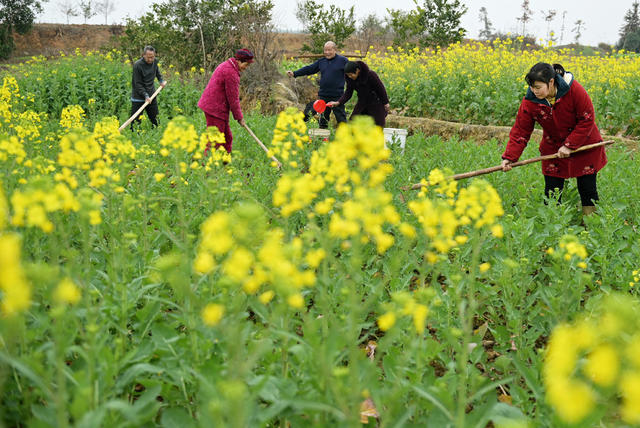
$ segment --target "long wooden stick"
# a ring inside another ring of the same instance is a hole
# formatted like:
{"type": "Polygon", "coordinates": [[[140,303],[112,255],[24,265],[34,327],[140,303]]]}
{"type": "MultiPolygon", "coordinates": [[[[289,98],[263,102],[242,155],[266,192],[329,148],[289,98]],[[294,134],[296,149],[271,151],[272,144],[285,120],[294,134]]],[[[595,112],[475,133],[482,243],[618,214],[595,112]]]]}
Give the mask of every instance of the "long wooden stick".
{"type": "Polygon", "coordinates": [[[144,109],[148,106],[164,87],[163,85],[160,85],[157,90],[153,93],[149,100],[145,100],[145,102],[127,121],[123,123],[119,129],[120,132],[130,124],[144,109]]]}
{"type": "MultiPolygon", "coordinates": [[[[248,132],[255,140],[265,152],[268,156],[269,151],[268,149],[253,132],[245,123],[243,126],[248,132]]],[[[277,163],[279,169],[283,166],[282,165],[278,159],[274,156],[270,156],[272,160],[277,163]]]]}
{"type": "MultiPolygon", "coordinates": [[[[502,170],[502,165],[496,166],[469,172],[453,175],[447,179],[459,180],[491,173],[502,170]]],[[[555,154],[536,157],[517,162],[509,164],[512,168],[530,164],[536,162],[558,158],[558,154],[556,152],[555,154]]],[[[572,151],[571,154],[580,152],[607,145],[613,144],[616,141],[610,140],[605,141],[584,146],[572,151]]],[[[404,190],[415,190],[425,186],[423,183],[416,183],[409,187],[402,188],[404,190]]]]}

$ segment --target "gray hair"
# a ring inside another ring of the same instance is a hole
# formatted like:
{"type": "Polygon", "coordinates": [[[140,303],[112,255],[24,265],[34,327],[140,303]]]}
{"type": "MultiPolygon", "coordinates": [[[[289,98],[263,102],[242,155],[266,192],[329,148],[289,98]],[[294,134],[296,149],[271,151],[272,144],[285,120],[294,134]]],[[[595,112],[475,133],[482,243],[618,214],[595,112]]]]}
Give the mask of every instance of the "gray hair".
{"type": "Polygon", "coordinates": [[[334,47],[332,48],[337,49],[337,46],[335,42],[331,41],[327,41],[324,45],[324,47],[334,47]]]}
{"type": "Polygon", "coordinates": [[[146,52],[150,51],[156,53],[156,51],[154,47],[150,45],[148,45],[144,47],[143,51],[143,55],[147,53],[146,52]]]}

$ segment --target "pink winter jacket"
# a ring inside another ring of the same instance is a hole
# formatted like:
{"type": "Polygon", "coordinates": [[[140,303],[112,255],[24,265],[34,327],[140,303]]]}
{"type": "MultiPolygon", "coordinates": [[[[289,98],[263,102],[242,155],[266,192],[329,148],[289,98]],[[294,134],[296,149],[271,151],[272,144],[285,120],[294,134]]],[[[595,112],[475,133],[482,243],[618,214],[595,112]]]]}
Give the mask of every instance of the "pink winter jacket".
{"type": "Polygon", "coordinates": [[[228,60],[218,65],[213,74],[198,103],[198,107],[206,113],[219,119],[225,120],[229,120],[229,111],[233,112],[233,116],[238,122],[244,118],[240,107],[239,94],[240,72],[236,58],[229,58],[228,60]]]}

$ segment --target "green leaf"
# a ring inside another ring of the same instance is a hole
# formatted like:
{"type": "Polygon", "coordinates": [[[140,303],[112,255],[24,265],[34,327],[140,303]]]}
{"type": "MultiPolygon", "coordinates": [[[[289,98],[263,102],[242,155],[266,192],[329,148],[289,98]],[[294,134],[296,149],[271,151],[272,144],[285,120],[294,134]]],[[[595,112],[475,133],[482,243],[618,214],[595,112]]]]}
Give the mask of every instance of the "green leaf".
{"type": "Polygon", "coordinates": [[[194,423],[194,419],[185,409],[181,408],[167,408],[162,411],[162,416],[160,422],[161,426],[165,428],[186,428],[192,426],[194,423]]]}
{"type": "Polygon", "coordinates": [[[426,399],[436,406],[450,421],[453,421],[453,417],[452,413],[448,410],[440,400],[430,393],[412,384],[412,389],[422,397],[426,399]]]}
{"type": "Polygon", "coordinates": [[[139,382],[143,376],[143,375],[150,374],[160,375],[164,372],[164,368],[150,364],[146,363],[138,363],[128,368],[117,381],[116,387],[121,389],[130,384],[135,380],[139,382]]]}

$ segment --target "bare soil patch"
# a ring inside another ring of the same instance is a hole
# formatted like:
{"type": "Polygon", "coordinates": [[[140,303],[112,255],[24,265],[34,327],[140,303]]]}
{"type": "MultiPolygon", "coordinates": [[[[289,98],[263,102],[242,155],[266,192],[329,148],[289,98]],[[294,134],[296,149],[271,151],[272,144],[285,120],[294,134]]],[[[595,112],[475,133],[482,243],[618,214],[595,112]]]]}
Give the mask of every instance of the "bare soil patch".
{"type": "Polygon", "coordinates": [[[12,57],[25,57],[41,55],[48,56],[57,55],[60,51],[69,53],[79,49],[83,51],[94,50],[115,45],[114,37],[122,34],[124,27],[117,25],[75,25],[53,24],[35,24],[31,31],[23,35],[14,33],[14,41],[16,48],[12,57]]]}

